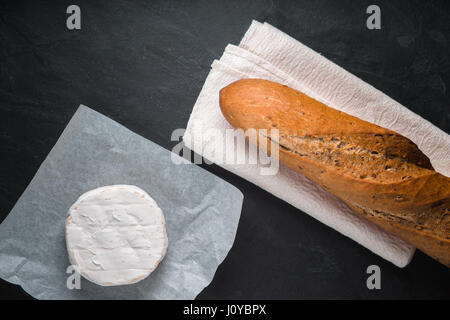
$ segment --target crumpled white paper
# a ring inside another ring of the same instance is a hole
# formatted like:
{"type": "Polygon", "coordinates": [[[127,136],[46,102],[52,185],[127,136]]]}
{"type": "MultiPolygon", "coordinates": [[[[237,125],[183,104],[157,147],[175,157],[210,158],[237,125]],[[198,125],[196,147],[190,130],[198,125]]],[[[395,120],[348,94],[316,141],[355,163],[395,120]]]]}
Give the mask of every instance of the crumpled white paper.
{"type": "MultiPolygon", "coordinates": [[[[269,24],[253,21],[249,29],[244,36],[239,46],[228,45],[219,61],[215,61],[201,91],[191,114],[183,140],[187,146],[200,155],[203,150],[213,150],[215,141],[203,139],[203,134],[212,129],[219,130],[225,136],[225,129],[232,128],[221,114],[219,103],[219,90],[234,81],[245,78],[261,78],[282,83],[301,91],[331,107],[398,132],[415,142],[430,159],[435,169],[448,176],[450,175],[450,164],[448,160],[450,149],[450,140],[448,135],[422,118],[363,81],[269,24]]],[[[359,243],[380,256],[400,267],[406,266],[412,258],[415,248],[397,237],[391,235],[352,211],[345,203],[294,171],[282,165],[276,176],[266,176],[260,174],[261,165],[231,165],[214,158],[214,153],[210,152],[205,158],[248,180],[303,211],[325,224],[359,243]]],[[[222,145],[225,145],[225,152],[237,152],[228,148],[223,137],[222,145]]]]}
{"type": "Polygon", "coordinates": [[[84,106],[80,106],[61,136],[10,213],[0,226],[0,278],[19,285],[32,296],[39,299],[194,299],[212,280],[218,266],[224,259],[233,244],[240,216],[243,196],[238,189],[203,169],[190,163],[152,142],[132,132],[110,119],[84,106]],[[150,276],[136,284],[103,288],[81,277],[81,289],[67,289],[66,282],[69,276],[66,272],[69,262],[64,233],[64,226],[69,208],[79,196],[85,192],[98,187],[117,184],[136,185],[149,193],[162,209],[165,215],[169,244],[165,258],[150,276]],[[170,157],[178,158],[183,164],[175,165],[170,157]]]}

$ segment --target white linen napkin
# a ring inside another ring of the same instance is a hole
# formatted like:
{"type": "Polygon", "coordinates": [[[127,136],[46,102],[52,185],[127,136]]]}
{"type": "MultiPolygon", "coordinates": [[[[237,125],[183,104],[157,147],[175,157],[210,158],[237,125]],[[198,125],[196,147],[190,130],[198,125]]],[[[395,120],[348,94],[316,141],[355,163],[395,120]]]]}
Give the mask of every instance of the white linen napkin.
{"type": "Polygon", "coordinates": [[[242,177],[280,198],[348,237],[354,240],[385,259],[400,267],[406,266],[412,258],[415,248],[402,240],[389,234],[377,226],[356,214],[342,201],[299,174],[281,164],[277,176],[261,175],[262,163],[240,165],[224,163],[214,148],[221,145],[225,148],[224,153],[236,153],[237,146],[225,143],[225,130],[231,127],[221,114],[219,103],[219,90],[234,81],[245,78],[261,78],[279,82],[301,91],[329,106],[395,131],[413,140],[430,159],[435,169],[446,175],[450,175],[448,156],[450,145],[449,136],[428,122],[374,88],[294,39],[268,24],[254,21],[238,46],[228,45],[219,61],[215,60],[194,107],[183,138],[185,145],[205,158],[242,177]],[[206,137],[211,130],[220,133],[218,138],[206,137]]]}

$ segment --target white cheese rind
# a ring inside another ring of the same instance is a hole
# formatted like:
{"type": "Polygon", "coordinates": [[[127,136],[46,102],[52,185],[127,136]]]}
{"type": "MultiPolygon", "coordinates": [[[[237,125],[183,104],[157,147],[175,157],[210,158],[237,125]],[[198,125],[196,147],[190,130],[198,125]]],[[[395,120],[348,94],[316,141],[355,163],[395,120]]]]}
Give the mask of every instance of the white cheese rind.
{"type": "Polygon", "coordinates": [[[113,185],[95,189],[85,193],[71,206],[65,228],[67,249],[71,263],[78,267],[80,274],[92,282],[104,286],[122,285],[135,283],[143,279],[153,272],[164,257],[168,246],[168,242],[163,212],[152,198],[144,191],[136,186],[126,185],[113,185]]]}

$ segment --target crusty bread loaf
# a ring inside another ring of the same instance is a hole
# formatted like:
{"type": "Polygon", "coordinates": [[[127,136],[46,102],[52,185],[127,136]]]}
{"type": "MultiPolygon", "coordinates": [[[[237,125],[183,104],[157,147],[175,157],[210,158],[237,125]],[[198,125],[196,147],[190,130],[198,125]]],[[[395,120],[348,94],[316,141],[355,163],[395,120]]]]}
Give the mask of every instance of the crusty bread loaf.
{"type": "MultiPolygon", "coordinates": [[[[243,79],[235,82],[220,90],[220,105],[223,115],[234,128],[251,129],[279,129],[279,159],[286,165],[310,179],[343,200],[353,209],[389,232],[398,236],[450,268],[450,179],[434,171],[428,158],[408,139],[394,132],[370,123],[327,106],[298,91],[274,82],[258,79],[243,79]]],[[[266,139],[271,140],[270,133],[266,139]]]]}

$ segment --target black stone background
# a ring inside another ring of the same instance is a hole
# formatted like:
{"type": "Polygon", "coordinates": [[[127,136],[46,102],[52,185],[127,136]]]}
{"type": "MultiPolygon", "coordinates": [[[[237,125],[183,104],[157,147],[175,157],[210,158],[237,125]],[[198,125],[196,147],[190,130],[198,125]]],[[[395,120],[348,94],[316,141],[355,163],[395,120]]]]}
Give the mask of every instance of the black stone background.
{"type": "MultiPolygon", "coordinates": [[[[133,131],[169,149],[177,143],[169,140],[175,128],[184,128],[213,60],[219,58],[228,43],[238,44],[253,19],[269,22],[384,92],[448,133],[450,128],[449,92],[450,78],[450,6],[448,1],[270,1],[89,1],[0,1],[0,222],[5,218],[58,138],[80,103],[85,104],[121,123],[133,131]],[[69,4],[79,4],[82,14],[82,31],[70,31],[65,27],[66,9],[69,4]],[[366,8],[371,4],[379,4],[382,12],[382,31],[369,31],[366,27],[366,8]]],[[[201,166],[238,187],[245,195],[242,215],[234,245],[212,282],[198,297],[202,299],[259,299],[352,298],[357,299],[450,298],[450,270],[417,251],[409,267],[399,269],[352,241],[250,183],[216,166],[201,166]],[[380,265],[382,273],[382,290],[371,291],[366,288],[366,267],[372,264],[380,265]]],[[[30,298],[21,288],[0,280],[0,299],[30,298]]]]}

